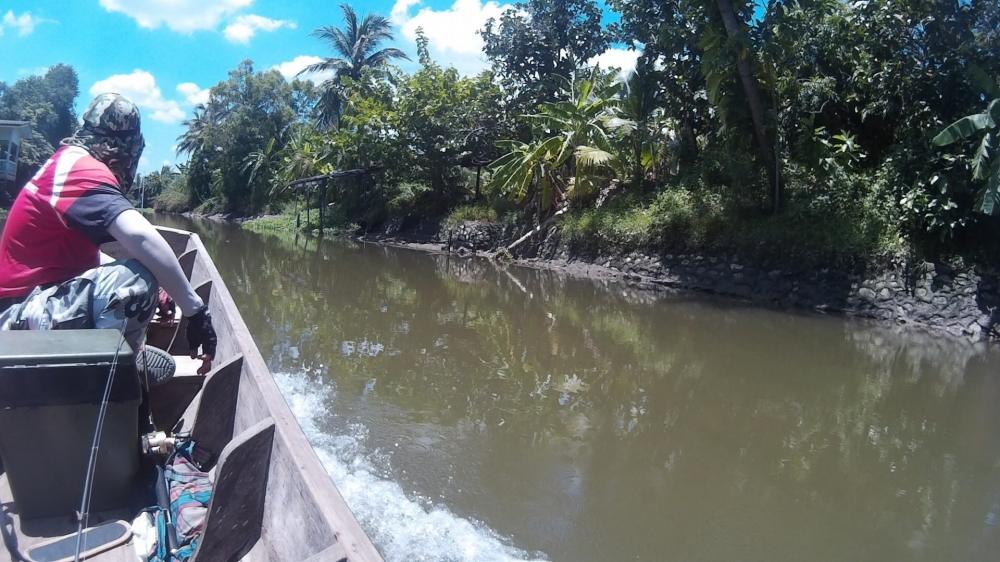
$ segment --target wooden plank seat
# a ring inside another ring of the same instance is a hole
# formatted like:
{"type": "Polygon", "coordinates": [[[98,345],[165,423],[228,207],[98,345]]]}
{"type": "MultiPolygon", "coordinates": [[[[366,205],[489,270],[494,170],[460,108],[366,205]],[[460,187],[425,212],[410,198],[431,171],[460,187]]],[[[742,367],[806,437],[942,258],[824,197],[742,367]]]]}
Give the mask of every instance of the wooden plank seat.
{"type": "MultiPolygon", "coordinates": [[[[202,361],[189,358],[189,348],[186,337],[187,320],[183,318],[178,307],[175,313],[178,322],[172,326],[154,323],[150,324],[147,340],[148,344],[167,350],[173,355],[178,367],[175,376],[163,384],[152,389],[150,400],[150,408],[153,420],[158,430],[167,431],[172,429],[185,412],[201,388],[206,377],[196,372],[202,361]]],[[[194,289],[204,303],[209,304],[212,292],[212,280],[205,280],[194,289]]],[[[194,250],[183,254],[188,257],[184,262],[192,262],[185,275],[190,275],[190,269],[198,252],[194,250]]]]}
{"type": "Polygon", "coordinates": [[[203,469],[207,470],[214,466],[220,455],[232,439],[234,432],[240,383],[243,371],[243,354],[237,354],[214,368],[207,376],[204,386],[189,406],[185,416],[185,430],[190,429],[192,439],[197,444],[195,460],[203,469]],[[192,411],[194,416],[187,417],[192,411]]]}
{"type": "Polygon", "coordinates": [[[241,559],[254,547],[261,536],[266,494],[275,427],[274,420],[268,417],[241,433],[228,444],[218,458],[213,492],[206,519],[203,533],[191,562],[234,562],[241,559]]]}

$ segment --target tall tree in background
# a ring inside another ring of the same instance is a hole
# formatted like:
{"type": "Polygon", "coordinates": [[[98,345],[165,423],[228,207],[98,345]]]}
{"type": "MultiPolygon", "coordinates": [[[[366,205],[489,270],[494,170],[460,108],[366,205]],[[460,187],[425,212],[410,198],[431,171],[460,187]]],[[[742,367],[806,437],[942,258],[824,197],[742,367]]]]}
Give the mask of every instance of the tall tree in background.
{"type": "Polygon", "coordinates": [[[572,77],[576,70],[593,58],[607,50],[610,39],[601,26],[602,11],[593,0],[566,0],[555,2],[544,0],[527,0],[507,9],[498,21],[490,18],[481,32],[484,42],[484,53],[491,62],[495,73],[511,96],[512,112],[516,115],[535,111],[539,103],[556,100],[564,81],[572,77]]]}
{"type": "Polygon", "coordinates": [[[208,104],[197,109],[193,118],[185,122],[187,129],[178,139],[178,152],[191,154],[190,167],[186,177],[192,202],[197,205],[213,198],[222,210],[251,214],[262,210],[271,204],[272,177],[277,167],[277,154],[287,141],[290,127],[302,118],[302,105],[314,103],[309,84],[297,80],[289,84],[277,71],[255,72],[252,61],[246,60],[230,72],[227,79],[213,87],[208,104]]]}
{"type": "MultiPolygon", "coordinates": [[[[739,18],[731,0],[709,0],[715,7],[723,25],[729,43],[734,49],[735,64],[745,102],[749,111],[755,144],[761,163],[765,166],[769,180],[769,186],[772,190],[772,211],[777,212],[781,205],[782,197],[781,181],[774,141],[768,133],[767,117],[764,101],[757,78],[753,69],[751,57],[754,51],[748,40],[748,32],[745,22],[739,18]]],[[[743,12],[748,11],[743,4],[743,12]]],[[[715,19],[709,15],[709,20],[715,19]]]]}
{"type": "Polygon", "coordinates": [[[16,185],[22,185],[52,153],[62,139],[71,135],[75,130],[77,119],[74,107],[75,100],[79,93],[77,74],[72,67],[64,64],[56,64],[48,69],[44,75],[26,77],[8,86],[0,81],[0,119],[22,120],[31,121],[33,135],[24,141],[21,152],[16,185]]]}
{"type": "Polygon", "coordinates": [[[340,91],[341,82],[346,76],[356,81],[361,79],[363,68],[383,68],[395,59],[409,60],[406,54],[396,48],[379,48],[382,43],[393,39],[390,22],[386,17],[372,14],[365,15],[359,22],[358,16],[350,5],[342,3],[341,8],[344,18],[344,27],[324,26],[314,31],[313,35],[325,42],[338,56],[328,57],[317,63],[308,66],[299,73],[333,72],[335,76],[323,83],[319,114],[321,123],[327,125],[334,124],[339,116],[342,102],[340,91]]]}
{"type": "Polygon", "coordinates": [[[712,122],[708,100],[704,94],[706,86],[701,64],[702,53],[698,43],[704,23],[692,3],[675,0],[609,0],[609,5],[622,15],[620,20],[609,27],[614,40],[629,44],[640,43],[643,47],[636,66],[643,76],[644,87],[654,91],[642,94],[655,96],[659,101],[658,105],[678,126],[678,145],[674,155],[684,164],[695,163],[699,152],[698,137],[709,133],[712,122]]]}

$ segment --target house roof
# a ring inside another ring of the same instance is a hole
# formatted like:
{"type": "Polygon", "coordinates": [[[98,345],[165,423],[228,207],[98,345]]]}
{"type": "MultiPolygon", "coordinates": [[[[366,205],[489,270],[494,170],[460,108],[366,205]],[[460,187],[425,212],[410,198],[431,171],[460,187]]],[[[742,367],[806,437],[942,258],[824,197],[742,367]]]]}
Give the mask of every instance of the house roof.
{"type": "Polygon", "coordinates": [[[22,129],[22,132],[26,133],[30,131],[31,127],[31,123],[29,121],[9,120],[0,120],[0,129],[22,129]]]}

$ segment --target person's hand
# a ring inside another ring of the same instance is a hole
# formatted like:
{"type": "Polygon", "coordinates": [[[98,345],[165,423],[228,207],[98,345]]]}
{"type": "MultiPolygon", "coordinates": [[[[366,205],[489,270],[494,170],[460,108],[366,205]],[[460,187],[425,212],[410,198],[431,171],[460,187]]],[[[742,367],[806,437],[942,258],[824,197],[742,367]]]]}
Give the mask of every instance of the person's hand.
{"type": "Polygon", "coordinates": [[[175,304],[173,300],[164,289],[160,288],[158,293],[156,311],[154,321],[158,323],[171,326],[175,325],[175,304]]]}
{"type": "Polygon", "coordinates": [[[216,352],[217,342],[217,337],[213,327],[210,314],[206,305],[188,319],[186,334],[191,358],[201,358],[203,362],[202,366],[198,369],[198,374],[204,374],[209,371],[216,352]],[[202,355],[198,354],[198,347],[202,347],[202,355]]]}

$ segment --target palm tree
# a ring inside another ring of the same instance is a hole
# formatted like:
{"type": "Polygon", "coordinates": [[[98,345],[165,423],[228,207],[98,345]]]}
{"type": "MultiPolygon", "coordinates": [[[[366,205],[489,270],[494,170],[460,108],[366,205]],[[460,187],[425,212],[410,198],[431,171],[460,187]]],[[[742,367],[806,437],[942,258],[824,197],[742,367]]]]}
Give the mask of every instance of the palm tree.
{"type": "MultiPolygon", "coordinates": [[[[754,73],[749,49],[740,48],[736,54],[736,70],[750,116],[754,140],[760,160],[765,167],[772,191],[772,211],[777,213],[782,206],[783,186],[778,158],[774,140],[769,135],[767,129],[767,114],[760,85],[754,73]]],[[[705,7],[710,11],[714,8],[722,22],[729,44],[726,48],[737,45],[748,35],[745,23],[741,22],[731,0],[705,0],[705,7]]],[[[716,40],[716,47],[723,45],[716,40]]],[[[720,82],[715,81],[716,88],[720,82]]]]}
{"type": "Polygon", "coordinates": [[[665,136],[661,132],[665,113],[657,85],[659,78],[648,63],[642,69],[636,68],[620,83],[619,102],[602,125],[627,144],[631,154],[625,154],[629,159],[632,177],[632,186],[642,186],[646,179],[646,173],[654,171],[664,149],[665,136]]]}
{"type": "Polygon", "coordinates": [[[192,118],[181,123],[187,129],[177,139],[178,143],[176,147],[177,154],[182,154],[186,153],[192,155],[204,149],[207,138],[207,133],[212,121],[211,117],[204,104],[198,104],[194,110],[194,114],[192,118]]]}
{"type": "Polygon", "coordinates": [[[360,80],[363,68],[380,68],[386,66],[392,59],[402,59],[409,60],[405,53],[395,48],[378,48],[382,42],[393,40],[390,20],[382,16],[370,14],[364,16],[359,23],[357,14],[350,5],[341,4],[344,17],[344,28],[325,26],[315,30],[313,35],[326,42],[338,56],[328,57],[317,63],[307,66],[298,74],[318,72],[333,72],[334,76],[322,84],[323,94],[320,110],[320,121],[328,124],[333,123],[340,114],[341,99],[338,90],[342,80],[345,76],[355,80],[360,80]]]}

